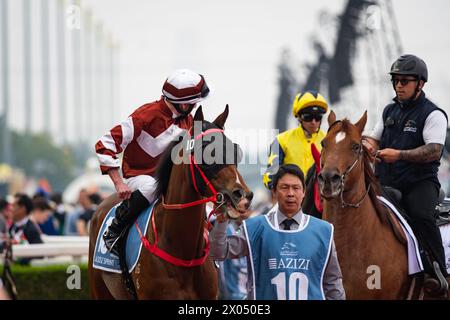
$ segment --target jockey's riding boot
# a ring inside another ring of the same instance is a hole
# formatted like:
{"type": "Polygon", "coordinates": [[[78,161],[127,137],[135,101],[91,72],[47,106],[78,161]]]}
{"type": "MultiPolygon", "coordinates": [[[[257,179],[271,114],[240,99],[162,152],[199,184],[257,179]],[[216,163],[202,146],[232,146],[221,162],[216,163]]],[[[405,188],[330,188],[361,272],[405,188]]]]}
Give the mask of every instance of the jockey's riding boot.
{"type": "Polygon", "coordinates": [[[424,287],[427,292],[434,296],[442,296],[447,297],[449,288],[448,283],[445,277],[442,272],[440,267],[437,261],[432,261],[432,270],[433,274],[426,275],[425,278],[424,287]]]}
{"type": "Polygon", "coordinates": [[[115,255],[119,256],[118,247],[116,244],[119,239],[124,235],[130,225],[138,218],[139,214],[149,206],[149,202],[142,194],[139,190],[135,190],[131,195],[129,199],[123,201],[117,208],[115,217],[103,235],[103,239],[108,250],[115,255]]]}

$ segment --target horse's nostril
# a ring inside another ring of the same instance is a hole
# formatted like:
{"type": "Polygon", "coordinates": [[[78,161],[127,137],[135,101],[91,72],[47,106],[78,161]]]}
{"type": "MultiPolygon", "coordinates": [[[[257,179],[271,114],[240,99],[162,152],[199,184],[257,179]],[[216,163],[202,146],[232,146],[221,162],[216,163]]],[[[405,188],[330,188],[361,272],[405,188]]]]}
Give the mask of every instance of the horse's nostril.
{"type": "Polygon", "coordinates": [[[252,201],[254,195],[253,192],[250,191],[247,195],[246,198],[250,201],[252,201]]]}
{"type": "Polygon", "coordinates": [[[341,178],[338,174],[334,174],[332,177],[332,179],[331,179],[333,183],[337,183],[339,182],[341,178]]]}
{"type": "Polygon", "coordinates": [[[318,181],[322,183],[324,180],[324,179],[321,173],[318,175],[318,181]]]}
{"type": "Polygon", "coordinates": [[[239,189],[232,192],[232,193],[235,198],[240,199],[244,196],[244,192],[241,190],[239,189]]]}
{"type": "Polygon", "coordinates": [[[324,171],[320,173],[319,172],[318,179],[317,177],[319,183],[323,184],[326,183],[330,183],[335,184],[340,182],[341,181],[341,177],[337,172],[333,171],[324,171]]]}

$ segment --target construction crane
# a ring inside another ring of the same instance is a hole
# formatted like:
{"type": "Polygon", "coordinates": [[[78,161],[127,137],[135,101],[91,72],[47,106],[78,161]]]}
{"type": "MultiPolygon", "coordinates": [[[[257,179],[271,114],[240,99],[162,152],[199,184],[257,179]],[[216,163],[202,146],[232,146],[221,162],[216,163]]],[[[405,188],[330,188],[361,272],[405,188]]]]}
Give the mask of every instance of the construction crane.
{"type": "MultiPolygon", "coordinates": [[[[381,99],[387,96],[389,88],[386,73],[392,61],[402,53],[402,47],[391,0],[348,0],[341,15],[337,16],[336,39],[331,52],[325,51],[325,44],[315,39],[314,46],[317,58],[314,64],[307,66],[307,75],[297,88],[299,93],[309,89],[321,92],[328,100],[331,106],[336,109],[341,109],[344,116],[353,113],[359,109],[370,109],[373,114],[369,113],[369,119],[374,118],[378,115],[375,110],[380,108],[381,99]],[[370,86],[367,94],[362,94],[362,87],[370,86]],[[363,100],[360,96],[364,96],[363,100]]],[[[287,108],[279,103],[277,107],[277,115],[281,114],[285,117],[278,116],[275,122],[275,127],[281,131],[285,131],[291,114],[283,111],[287,108]]],[[[291,100],[296,93],[292,92],[291,100]]]]}

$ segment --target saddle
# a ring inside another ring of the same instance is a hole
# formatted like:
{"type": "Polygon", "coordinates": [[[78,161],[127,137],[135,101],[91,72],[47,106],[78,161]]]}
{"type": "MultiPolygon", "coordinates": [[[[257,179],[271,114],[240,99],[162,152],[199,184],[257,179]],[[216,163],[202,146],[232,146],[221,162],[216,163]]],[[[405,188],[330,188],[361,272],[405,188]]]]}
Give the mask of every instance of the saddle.
{"type": "Polygon", "coordinates": [[[436,222],[438,226],[439,227],[450,223],[450,199],[445,199],[444,197],[444,200],[439,202],[436,208],[437,213],[436,222]]]}
{"type": "MultiPolygon", "coordinates": [[[[438,227],[450,223],[450,199],[445,197],[445,192],[441,188],[438,200],[435,210],[435,217],[436,223],[438,227]]],[[[393,188],[389,186],[382,186],[382,195],[395,205],[398,210],[408,223],[412,222],[409,217],[406,213],[406,211],[402,201],[402,194],[400,190],[393,188]]]]}
{"type": "MultiPolygon", "coordinates": [[[[438,298],[436,299],[446,298],[446,293],[441,297],[430,295],[432,291],[429,291],[424,297],[424,292],[422,286],[426,283],[429,288],[430,283],[435,286],[439,286],[438,282],[430,277],[428,274],[422,275],[418,274],[413,276],[413,278],[408,295],[408,299],[414,298],[419,299],[438,298]]],[[[442,227],[445,225],[450,223],[450,199],[447,199],[443,190],[441,188],[439,196],[438,202],[435,208],[435,219],[437,227],[442,227]]],[[[407,216],[402,200],[402,195],[400,191],[391,187],[382,186],[382,195],[386,198],[395,206],[397,210],[409,225],[411,219],[407,216]]],[[[421,257],[423,262],[428,264],[435,269],[439,269],[439,265],[430,258],[427,252],[423,250],[423,246],[420,241],[420,237],[417,238],[421,257]]],[[[390,216],[389,219],[395,234],[399,233],[398,226],[392,220],[390,216]]],[[[445,240],[443,235],[443,242],[444,248],[446,240],[445,240]]],[[[448,259],[448,252],[446,252],[446,256],[448,259]]]]}

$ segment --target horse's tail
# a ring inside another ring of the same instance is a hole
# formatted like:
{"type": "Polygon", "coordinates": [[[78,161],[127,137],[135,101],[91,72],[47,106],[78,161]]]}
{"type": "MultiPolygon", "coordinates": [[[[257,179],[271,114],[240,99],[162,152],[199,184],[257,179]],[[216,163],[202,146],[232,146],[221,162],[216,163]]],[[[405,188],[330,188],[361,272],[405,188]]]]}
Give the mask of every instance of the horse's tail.
{"type": "Polygon", "coordinates": [[[113,297],[106,286],[101,276],[101,273],[93,268],[93,260],[95,247],[98,233],[99,233],[102,223],[105,217],[112,207],[121,201],[117,194],[113,194],[100,203],[95,212],[92,218],[90,223],[89,236],[89,247],[88,274],[91,294],[92,298],[97,299],[113,299],[113,297]]]}

